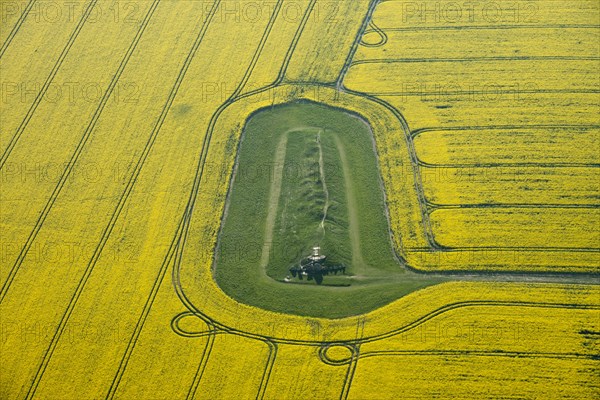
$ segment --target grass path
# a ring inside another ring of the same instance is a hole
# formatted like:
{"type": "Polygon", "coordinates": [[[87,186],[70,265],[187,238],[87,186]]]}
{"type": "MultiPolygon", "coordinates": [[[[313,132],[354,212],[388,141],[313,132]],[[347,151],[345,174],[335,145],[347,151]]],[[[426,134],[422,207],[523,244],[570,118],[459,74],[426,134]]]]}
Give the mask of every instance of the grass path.
{"type": "Polygon", "coordinates": [[[286,131],[281,136],[274,155],[274,165],[273,178],[271,182],[268,201],[268,211],[265,226],[265,233],[260,262],[260,265],[266,275],[266,268],[268,264],[273,240],[273,235],[279,200],[282,186],[282,180],[287,147],[288,135],[290,131],[286,131]]]}
{"type": "Polygon", "coordinates": [[[352,253],[352,267],[356,273],[364,273],[366,266],[362,256],[360,241],[360,233],[358,213],[352,180],[352,176],[347,158],[345,149],[337,134],[332,133],[332,135],[340,156],[345,184],[348,212],[349,232],[351,241],[352,253]]]}
{"type": "MultiPolygon", "coordinates": [[[[269,196],[267,205],[268,209],[265,225],[265,233],[263,245],[261,253],[260,265],[266,275],[266,268],[269,262],[273,241],[274,231],[282,185],[285,160],[287,151],[288,135],[293,132],[299,132],[307,130],[317,130],[322,131],[322,129],[314,127],[305,126],[290,129],[282,133],[275,151],[273,161],[274,168],[273,175],[269,191],[269,196]]],[[[321,153],[320,168],[322,169],[322,155],[321,153]]],[[[326,186],[324,186],[325,191],[328,197],[326,186]]],[[[321,174],[325,174],[324,173],[321,169],[321,174]]],[[[328,207],[327,201],[325,207],[328,207]]],[[[319,149],[321,151],[320,142],[319,149]]],[[[323,178],[323,186],[325,184],[323,178]]]]}
{"type": "Polygon", "coordinates": [[[320,223],[319,228],[322,232],[321,241],[325,238],[325,223],[327,216],[328,210],[330,203],[330,197],[326,182],[324,168],[323,152],[320,137],[322,130],[317,134],[317,141],[319,152],[319,170],[322,186],[325,196],[325,202],[323,208],[323,216],[320,223]]]}
{"type": "MultiPolygon", "coordinates": [[[[274,231],[282,185],[284,167],[287,150],[288,135],[292,132],[314,129],[319,129],[317,136],[317,142],[319,150],[319,171],[321,181],[326,198],[323,208],[323,215],[319,228],[322,232],[322,239],[325,235],[325,225],[329,204],[329,193],[326,185],[322,147],[320,137],[322,129],[309,127],[291,129],[283,133],[277,145],[273,160],[274,170],[269,192],[267,215],[265,225],[265,234],[261,254],[260,265],[264,272],[268,265],[273,242],[274,231]]],[[[336,134],[332,134],[340,156],[345,183],[348,211],[349,229],[352,251],[352,265],[356,272],[364,273],[366,266],[362,255],[360,243],[360,231],[358,217],[358,213],[351,176],[352,176],[343,144],[336,134]]]]}

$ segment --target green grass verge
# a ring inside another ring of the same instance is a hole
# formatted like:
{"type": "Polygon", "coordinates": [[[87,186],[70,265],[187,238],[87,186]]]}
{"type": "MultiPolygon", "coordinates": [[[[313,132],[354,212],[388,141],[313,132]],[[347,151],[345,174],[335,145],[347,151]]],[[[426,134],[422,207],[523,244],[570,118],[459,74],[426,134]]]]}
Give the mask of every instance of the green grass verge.
{"type": "Polygon", "coordinates": [[[372,134],[369,127],[364,121],[349,113],[319,104],[302,102],[283,105],[259,111],[247,121],[238,153],[215,259],[215,275],[217,283],[228,295],[241,302],[270,310],[307,316],[337,318],[367,312],[417,289],[439,282],[438,278],[416,274],[405,269],[394,256],[386,216],[384,199],[372,134]],[[288,269],[309,253],[313,245],[320,245],[328,260],[347,267],[346,275],[330,275],[325,277],[322,285],[296,279],[289,283],[282,280],[289,274],[288,269]]]}

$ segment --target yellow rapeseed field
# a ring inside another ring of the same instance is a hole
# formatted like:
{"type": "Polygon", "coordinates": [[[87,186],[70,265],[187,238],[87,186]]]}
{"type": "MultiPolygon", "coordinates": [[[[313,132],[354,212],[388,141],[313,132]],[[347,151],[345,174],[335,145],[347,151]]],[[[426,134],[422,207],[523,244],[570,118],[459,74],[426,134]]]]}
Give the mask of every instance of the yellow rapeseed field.
{"type": "Polygon", "coordinates": [[[0,231],[0,399],[272,399],[549,398],[590,399],[599,397],[600,303],[598,276],[600,262],[598,74],[599,4],[586,0],[502,2],[468,6],[448,1],[304,0],[177,0],[87,1],[1,0],[0,231]],[[421,289],[366,314],[334,319],[281,314],[240,303],[225,295],[213,278],[214,253],[243,124],[258,109],[299,100],[319,102],[359,114],[371,123],[389,215],[390,233],[399,260],[415,270],[439,273],[460,271],[446,282],[421,289]]]}
{"type": "Polygon", "coordinates": [[[414,268],[426,270],[508,270],[594,272],[600,264],[598,198],[600,175],[597,162],[600,131],[598,122],[600,57],[598,45],[600,5],[593,1],[552,1],[504,2],[460,5],[449,1],[404,2],[392,1],[381,3],[375,10],[370,27],[365,35],[366,44],[356,53],[344,82],[346,88],[382,99],[395,107],[404,117],[421,199],[422,223],[429,237],[428,249],[407,250],[407,260],[414,268]]]}

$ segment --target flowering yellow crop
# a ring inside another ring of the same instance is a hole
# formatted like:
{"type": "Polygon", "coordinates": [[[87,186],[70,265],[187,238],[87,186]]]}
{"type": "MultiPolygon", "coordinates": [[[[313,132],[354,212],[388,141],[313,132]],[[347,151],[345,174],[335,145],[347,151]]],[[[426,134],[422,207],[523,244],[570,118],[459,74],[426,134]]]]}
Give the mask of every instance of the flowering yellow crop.
{"type": "Polygon", "coordinates": [[[593,398],[599,391],[596,383],[600,302],[599,287],[578,272],[598,273],[599,258],[597,145],[598,3],[586,0],[529,2],[516,11],[478,8],[461,12],[467,20],[456,21],[455,2],[280,0],[268,3],[245,0],[41,1],[9,0],[0,2],[1,133],[0,284],[0,399],[269,399],[500,398],[593,398]],[[299,100],[319,102],[364,116],[372,126],[389,215],[391,236],[398,256],[410,267],[428,272],[465,271],[474,275],[449,275],[450,282],[426,287],[368,313],[336,319],[280,314],[237,302],[222,292],[213,278],[214,254],[237,150],[245,121],[258,109],[299,100]],[[573,275],[485,275],[500,272],[569,272],[573,275]],[[440,14],[432,20],[419,14],[424,4],[440,14]]]}
{"type": "MultiPolygon", "coordinates": [[[[521,4],[461,4],[444,1],[409,2],[391,1],[378,5],[366,34],[367,42],[355,55],[344,81],[345,88],[379,98],[392,106],[404,117],[410,135],[409,144],[422,213],[421,223],[429,241],[427,248],[404,251],[409,265],[421,270],[514,270],[568,272],[597,272],[600,240],[597,206],[600,189],[596,155],[600,136],[597,111],[599,106],[597,75],[600,71],[597,48],[599,7],[597,2],[566,0],[548,3],[534,1],[521,4]]],[[[390,203],[390,215],[398,213],[390,203]]]]}

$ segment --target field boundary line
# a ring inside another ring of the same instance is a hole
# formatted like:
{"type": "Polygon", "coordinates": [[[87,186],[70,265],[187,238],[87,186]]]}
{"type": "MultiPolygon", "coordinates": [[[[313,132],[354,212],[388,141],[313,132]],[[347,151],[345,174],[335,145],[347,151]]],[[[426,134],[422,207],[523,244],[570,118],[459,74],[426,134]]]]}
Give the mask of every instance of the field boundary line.
{"type": "Polygon", "coordinates": [[[86,9],[73,32],[71,34],[67,43],[63,49],[46,80],[17,130],[9,142],[7,147],[0,158],[0,170],[2,170],[9,156],[25,130],[51,84],[67,56],[72,46],[76,40],[98,0],[90,0],[86,9]]]}

